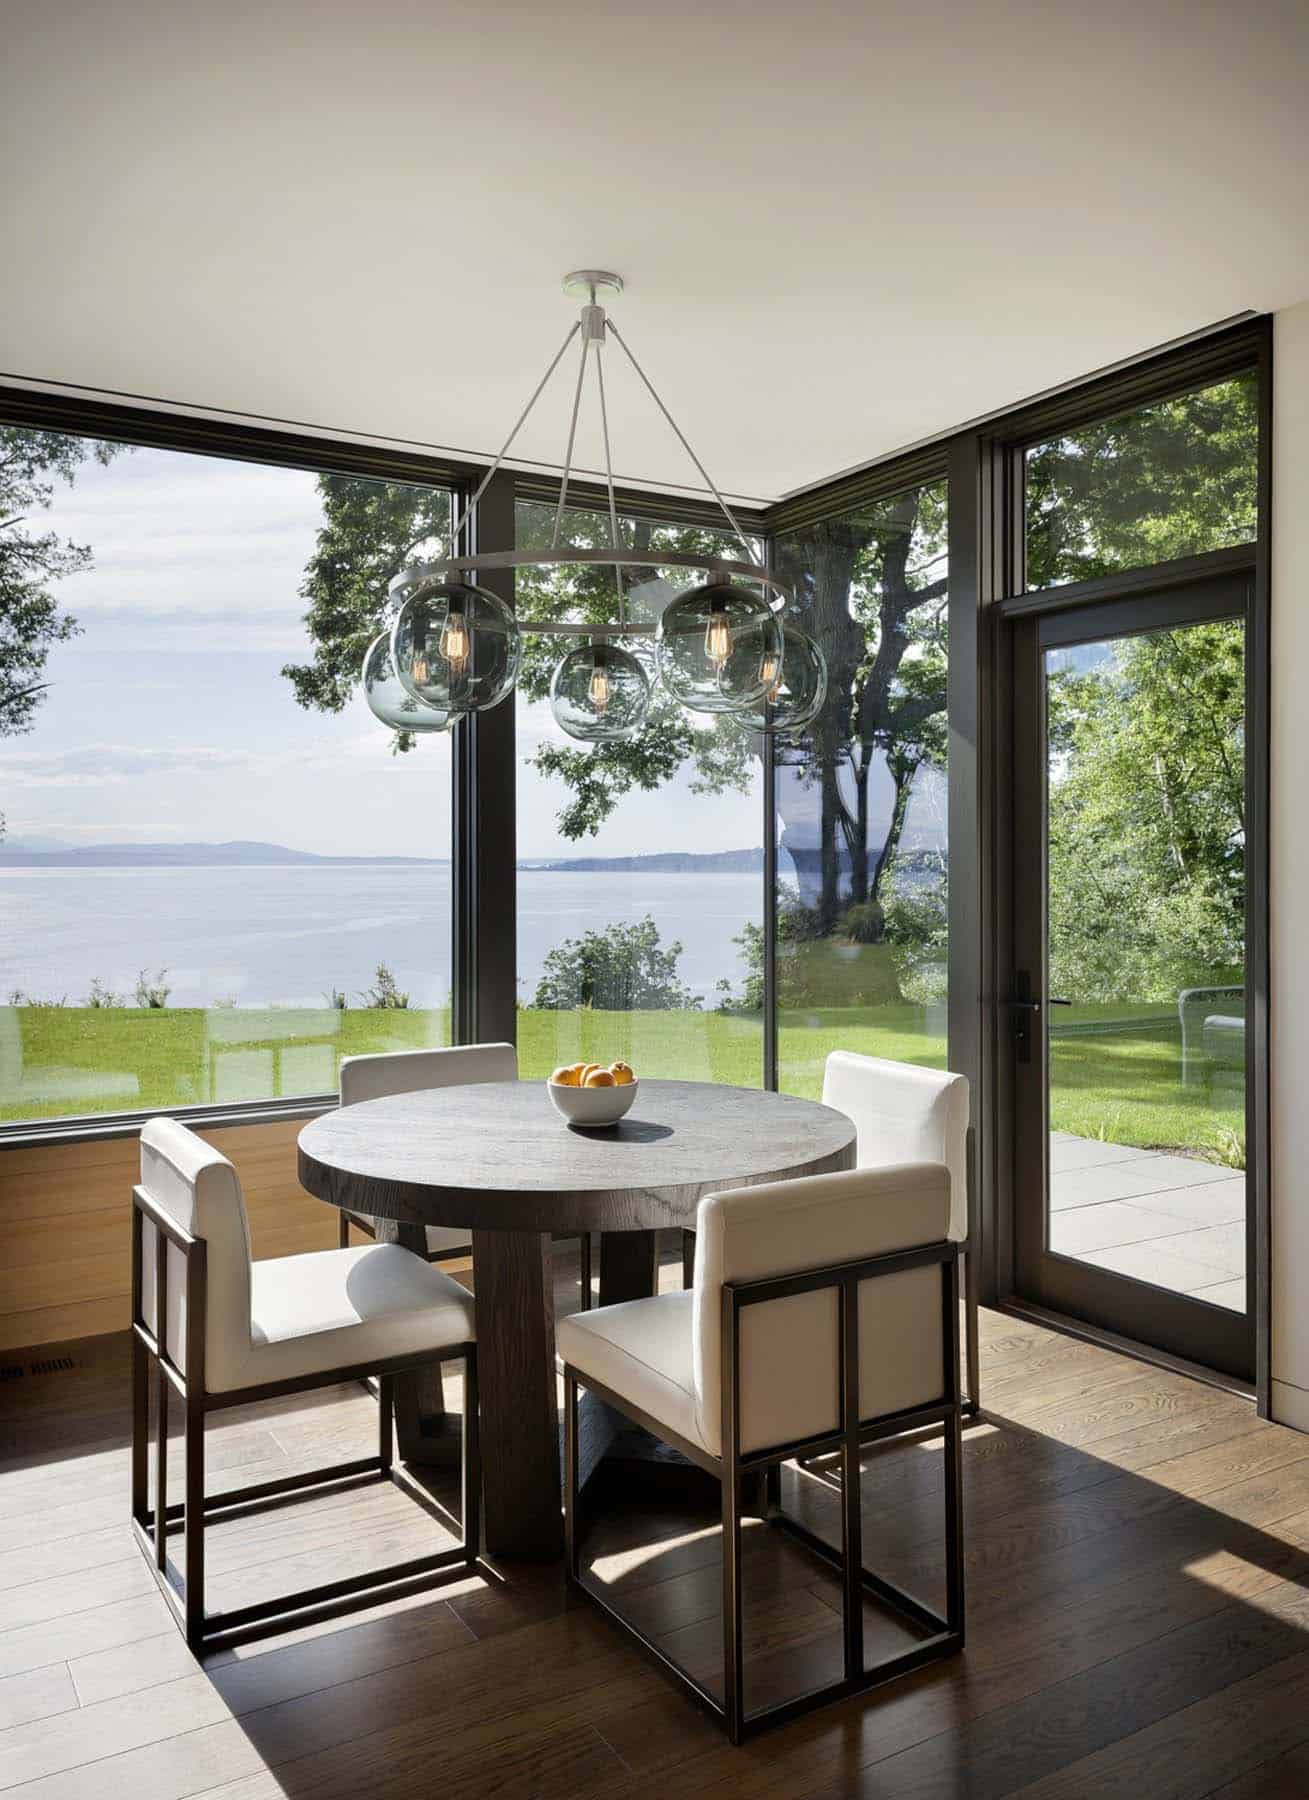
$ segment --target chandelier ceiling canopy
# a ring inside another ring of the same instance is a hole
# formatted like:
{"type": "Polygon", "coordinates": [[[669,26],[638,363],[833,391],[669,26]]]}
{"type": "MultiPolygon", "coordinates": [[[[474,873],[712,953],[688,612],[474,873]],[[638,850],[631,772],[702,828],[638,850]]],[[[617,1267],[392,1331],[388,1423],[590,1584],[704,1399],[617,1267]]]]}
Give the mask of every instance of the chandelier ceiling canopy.
{"type": "Polygon", "coordinates": [[[622,277],[600,270],[578,270],[564,278],[564,292],[584,304],[568,333],[450,533],[450,556],[407,566],[388,590],[389,657],[374,642],[365,661],[364,692],[377,718],[396,729],[447,730],[466,714],[495,706],[512,691],[519,669],[522,634],[586,638],[555,668],[550,702],[559,727],[581,742],[601,743],[632,736],[646,720],[656,681],[676,702],[698,712],[736,716],[755,730],[796,731],[813,716],[784,683],[783,670],[795,658],[807,672],[798,684],[807,700],[826,689],[826,668],[821,648],[784,617],[791,590],[757,561],[752,544],[599,299],[623,292],[622,277]],[[602,351],[612,336],[685,450],[743,549],[743,561],[662,551],[642,557],[621,543],[613,477],[602,351]],[[550,551],[459,551],[469,519],[568,349],[579,337],[581,345],[550,551]],[[614,567],[618,618],[612,621],[520,620],[498,596],[475,584],[478,571],[581,564],[614,567]],[[608,549],[560,546],[583,388],[593,358],[603,438],[610,533],[608,549]],[[629,618],[625,576],[647,567],[674,569],[699,577],[668,604],[657,622],[629,618]],[[620,642],[653,638],[654,669],[620,642]]]}

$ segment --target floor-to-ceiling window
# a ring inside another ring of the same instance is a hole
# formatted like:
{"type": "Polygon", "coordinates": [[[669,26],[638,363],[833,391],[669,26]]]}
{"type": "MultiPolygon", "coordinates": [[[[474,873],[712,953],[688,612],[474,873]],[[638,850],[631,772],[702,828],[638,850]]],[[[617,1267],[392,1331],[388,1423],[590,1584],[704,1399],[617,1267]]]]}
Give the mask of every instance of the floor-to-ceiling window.
{"type": "Polygon", "coordinates": [[[449,528],[449,494],[439,490],[0,425],[0,612],[4,631],[0,705],[0,895],[0,1119],[13,1121],[233,1103],[332,1092],[342,1054],[448,1042],[451,1005],[449,737],[424,735],[404,751],[358,698],[359,663],[381,620],[388,578],[449,528]]]}
{"type": "MultiPolygon", "coordinates": [[[[554,721],[548,701],[551,672],[572,641],[530,635],[532,617],[614,620],[619,602],[614,570],[599,565],[519,570],[516,587],[518,614],[528,628],[518,692],[518,1036],[521,1072],[530,1077],[576,1061],[626,1059],[641,1075],[759,1085],[763,1076],[763,808],[760,740],[727,721],[685,713],[657,690],[646,726],[628,740],[594,747],[569,738],[554,721]]],[[[620,521],[624,543],[637,555],[692,553],[740,558],[741,546],[726,533],[626,517],[620,521]]],[[[696,580],[695,574],[643,564],[626,571],[628,616],[653,623],[670,597],[696,580]]],[[[564,512],[560,544],[588,548],[609,544],[608,516],[579,508],[564,512]]],[[[522,500],[517,510],[518,548],[548,550],[554,530],[554,507],[522,500]]],[[[637,639],[636,654],[649,659],[649,639],[637,639]]]]}
{"type": "Polygon", "coordinates": [[[945,483],[931,483],[836,514],[774,540],[776,572],[794,585],[794,617],[822,646],[828,663],[828,696],[819,718],[798,741],[779,740],[776,751],[778,1087],[816,1097],[827,1054],[838,1048],[944,1067],[946,1059],[947,934],[947,564],[945,483]]]}
{"type": "Polygon", "coordinates": [[[1018,982],[1035,1009],[1023,1025],[1015,1074],[1017,1271],[1023,1293],[1239,1374],[1253,1369],[1247,1134],[1248,739],[1258,481],[1258,383],[1252,369],[1038,440],[1023,449],[1027,619],[1014,624],[1014,960],[1018,982]]]}

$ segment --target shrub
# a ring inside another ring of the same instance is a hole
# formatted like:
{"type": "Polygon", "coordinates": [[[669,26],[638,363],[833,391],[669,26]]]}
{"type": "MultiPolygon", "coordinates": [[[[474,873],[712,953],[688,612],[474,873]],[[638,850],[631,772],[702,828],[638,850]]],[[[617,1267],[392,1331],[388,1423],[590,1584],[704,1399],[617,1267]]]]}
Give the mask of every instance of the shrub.
{"type": "Polygon", "coordinates": [[[571,1010],[578,1007],[612,1011],[700,1009],[700,999],[678,978],[677,965],[684,946],[676,941],[664,948],[654,919],[648,915],[637,923],[608,925],[603,931],[591,930],[579,938],[566,939],[547,955],[536,990],[533,1006],[547,1010],[571,1010]]]}
{"type": "Polygon", "coordinates": [[[124,1004],[123,997],[113,994],[99,976],[91,978],[90,990],[83,1003],[86,1007],[95,1009],[119,1007],[124,1004]]]}
{"type": "Polygon", "coordinates": [[[152,976],[144,969],[139,972],[135,989],[135,1001],[139,1007],[151,1009],[165,1009],[171,989],[165,984],[166,968],[160,968],[152,976]]]}
{"type": "Polygon", "coordinates": [[[397,988],[395,977],[386,965],[380,963],[375,970],[375,984],[371,989],[363,991],[360,996],[366,1007],[381,1010],[408,1010],[410,1003],[410,994],[397,988]]]}

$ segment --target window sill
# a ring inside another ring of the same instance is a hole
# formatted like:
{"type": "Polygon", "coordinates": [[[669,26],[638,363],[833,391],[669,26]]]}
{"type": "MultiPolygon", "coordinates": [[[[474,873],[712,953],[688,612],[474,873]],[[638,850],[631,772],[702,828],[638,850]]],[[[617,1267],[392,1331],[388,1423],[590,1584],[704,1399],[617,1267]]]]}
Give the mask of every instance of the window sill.
{"type": "Polygon", "coordinates": [[[334,1109],[340,1104],[337,1094],[282,1099],[155,1109],[130,1113],[79,1116],[49,1120],[19,1121],[0,1125],[0,1153],[7,1149],[136,1137],[146,1120],[162,1115],[172,1117],[193,1128],[230,1127],[314,1118],[334,1109]]]}

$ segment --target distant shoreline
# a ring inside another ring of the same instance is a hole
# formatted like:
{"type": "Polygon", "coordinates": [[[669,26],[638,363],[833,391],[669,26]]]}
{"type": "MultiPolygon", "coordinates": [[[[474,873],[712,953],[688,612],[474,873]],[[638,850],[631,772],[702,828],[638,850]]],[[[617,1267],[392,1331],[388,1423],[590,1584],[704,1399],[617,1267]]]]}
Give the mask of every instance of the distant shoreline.
{"type": "MultiPolygon", "coordinates": [[[[125,869],[319,867],[451,867],[450,859],[420,857],[320,855],[257,842],[69,846],[56,848],[26,849],[20,843],[10,847],[0,842],[0,874],[7,869],[125,869]]],[[[517,862],[519,872],[548,873],[743,874],[763,871],[763,848],[708,853],[669,852],[617,857],[531,858],[517,862]]]]}

